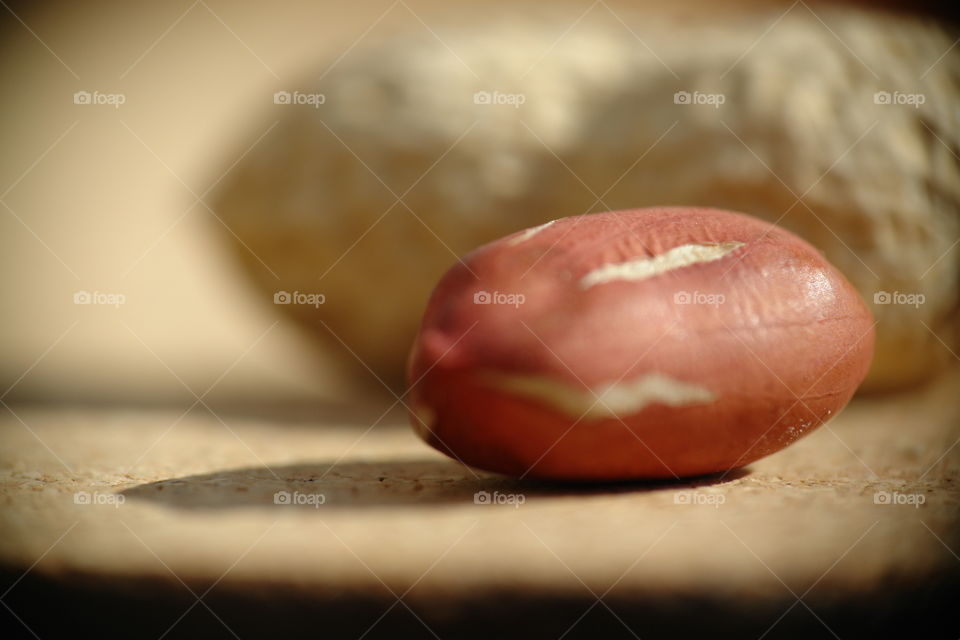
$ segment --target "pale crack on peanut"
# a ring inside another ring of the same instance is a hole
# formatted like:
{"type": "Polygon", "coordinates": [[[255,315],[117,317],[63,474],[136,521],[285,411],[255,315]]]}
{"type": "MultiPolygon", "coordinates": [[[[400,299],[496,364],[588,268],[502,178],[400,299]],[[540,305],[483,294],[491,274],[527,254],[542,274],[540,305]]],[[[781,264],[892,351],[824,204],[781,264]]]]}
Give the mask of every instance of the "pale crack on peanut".
{"type": "Polygon", "coordinates": [[[691,265],[719,260],[731,252],[746,244],[742,242],[731,241],[719,243],[685,244],[671,249],[657,256],[634,259],[619,263],[608,263],[586,274],[580,281],[581,288],[586,289],[596,285],[616,281],[638,281],[691,265]]]}
{"type": "Polygon", "coordinates": [[[514,246],[528,240],[542,231],[554,224],[557,220],[553,220],[540,225],[526,229],[518,235],[508,241],[508,246],[514,246]]]}
{"type": "Polygon", "coordinates": [[[635,414],[654,403],[677,407],[710,403],[716,400],[716,395],[705,387],[675,379],[660,373],[647,374],[630,381],[601,385],[593,389],[585,389],[542,376],[517,374],[490,373],[483,376],[491,385],[512,394],[532,399],[573,417],[589,420],[623,417],[635,414]]]}

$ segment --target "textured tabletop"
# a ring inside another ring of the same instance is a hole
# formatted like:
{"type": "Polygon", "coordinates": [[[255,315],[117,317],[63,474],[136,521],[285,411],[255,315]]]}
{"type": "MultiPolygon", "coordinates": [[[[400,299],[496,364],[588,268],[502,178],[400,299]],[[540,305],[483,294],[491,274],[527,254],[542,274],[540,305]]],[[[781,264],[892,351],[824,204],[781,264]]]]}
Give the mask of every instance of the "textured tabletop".
{"type": "Polygon", "coordinates": [[[267,411],[94,408],[13,406],[0,425],[3,508],[0,517],[0,561],[9,623],[18,635],[56,638],[56,631],[81,626],[138,637],[205,635],[243,638],[324,629],[336,637],[455,637],[517,634],[548,637],[665,637],[678,629],[738,637],[857,637],[917,620],[946,626],[956,638],[959,625],[947,593],[960,576],[960,448],[956,374],[932,387],[902,396],[857,400],[835,420],[785,451],[723,476],[671,483],[576,486],[525,483],[470,470],[424,446],[413,434],[401,413],[390,412],[372,428],[382,408],[312,410],[293,415],[267,411]]]}

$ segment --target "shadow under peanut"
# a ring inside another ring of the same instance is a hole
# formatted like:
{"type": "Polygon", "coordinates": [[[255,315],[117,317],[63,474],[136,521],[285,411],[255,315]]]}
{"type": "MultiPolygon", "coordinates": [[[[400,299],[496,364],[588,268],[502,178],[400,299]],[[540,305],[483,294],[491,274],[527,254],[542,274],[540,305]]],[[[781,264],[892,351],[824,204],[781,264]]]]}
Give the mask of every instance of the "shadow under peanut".
{"type": "Polygon", "coordinates": [[[348,508],[379,508],[442,505],[452,506],[481,504],[497,492],[502,496],[522,495],[524,503],[573,496],[593,496],[670,490],[725,483],[747,475],[747,471],[739,469],[727,473],[668,481],[640,481],[601,484],[561,483],[517,479],[471,469],[454,461],[438,459],[312,462],[282,466],[237,468],[203,474],[171,478],[132,487],[121,492],[127,499],[148,501],[179,509],[210,510],[250,507],[308,509],[318,511],[348,508]]]}

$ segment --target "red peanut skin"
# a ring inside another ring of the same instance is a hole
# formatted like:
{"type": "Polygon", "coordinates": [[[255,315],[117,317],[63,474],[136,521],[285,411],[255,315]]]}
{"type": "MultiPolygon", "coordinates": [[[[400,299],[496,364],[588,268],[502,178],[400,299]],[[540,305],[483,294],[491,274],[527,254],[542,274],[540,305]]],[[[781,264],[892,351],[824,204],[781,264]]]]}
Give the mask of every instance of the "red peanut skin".
{"type": "Polygon", "coordinates": [[[431,296],[407,369],[412,405],[436,416],[427,426],[414,414],[414,427],[430,445],[470,466],[515,476],[578,481],[597,481],[694,476],[737,468],[783,448],[842,410],[866,374],[874,347],[873,319],[857,292],[813,247],[783,229],[742,214],[703,208],[666,207],[604,213],[562,219],[520,242],[518,233],[478,248],[445,274],[431,296]],[[655,373],[702,386],[714,393],[713,401],[679,407],[653,403],[630,415],[579,420],[549,404],[493,386],[479,374],[489,371],[543,376],[581,389],[655,373]],[[643,280],[607,282],[582,290],[579,279],[602,264],[658,255],[682,244],[733,242],[746,243],[718,260],[688,265],[643,280]],[[477,291],[524,294],[526,302],[519,306],[473,304],[477,291]],[[675,292],[723,294],[724,304],[675,304],[675,292]]]}

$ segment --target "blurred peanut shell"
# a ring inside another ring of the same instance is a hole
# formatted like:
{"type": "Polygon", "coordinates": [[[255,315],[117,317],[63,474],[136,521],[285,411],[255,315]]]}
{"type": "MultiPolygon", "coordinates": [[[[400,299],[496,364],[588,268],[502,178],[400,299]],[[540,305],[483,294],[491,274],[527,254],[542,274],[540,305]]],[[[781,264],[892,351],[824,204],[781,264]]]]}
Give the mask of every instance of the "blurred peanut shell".
{"type": "Polygon", "coordinates": [[[679,477],[726,471],[782,449],[833,416],[846,404],[866,374],[874,348],[873,320],[854,288],[809,245],[788,232],[758,220],[725,211],[684,208],[652,208],[567,218],[500,239],[469,254],[443,277],[432,294],[411,357],[409,377],[414,426],[427,443],[468,465],[512,475],[565,480],[612,480],[679,477]]]}
{"type": "Polygon", "coordinates": [[[236,235],[236,251],[269,300],[276,290],[324,293],[326,304],[282,307],[349,361],[354,360],[330,331],[379,376],[400,386],[403,363],[432,284],[461,255],[482,243],[558,216],[668,203],[737,209],[789,228],[819,250],[856,286],[877,319],[877,356],[865,388],[882,389],[912,384],[936,372],[955,345],[960,267],[960,124],[955,111],[960,99],[960,52],[944,27],[932,22],[861,8],[802,5],[674,14],[667,8],[634,12],[614,4],[594,8],[580,19],[560,7],[510,8],[509,19],[473,18],[378,39],[376,29],[339,60],[328,60],[298,85],[277,87],[291,93],[322,94],[323,100],[270,104],[271,114],[252,128],[258,135],[275,119],[280,123],[235,167],[218,194],[215,207],[236,235]]]}

